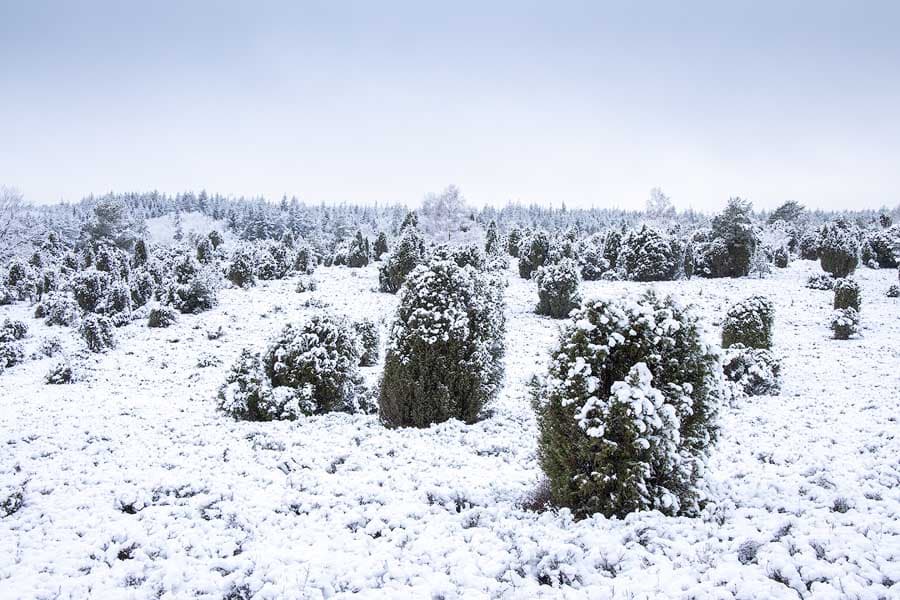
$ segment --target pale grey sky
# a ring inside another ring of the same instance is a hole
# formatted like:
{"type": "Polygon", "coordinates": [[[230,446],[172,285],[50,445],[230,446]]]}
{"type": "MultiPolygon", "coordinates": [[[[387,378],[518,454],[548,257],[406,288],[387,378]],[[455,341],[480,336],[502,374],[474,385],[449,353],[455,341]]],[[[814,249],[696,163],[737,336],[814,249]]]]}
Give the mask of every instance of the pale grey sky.
{"type": "Polygon", "coordinates": [[[661,186],[679,208],[718,209],[730,195],[746,196],[763,209],[791,198],[818,208],[895,206],[900,197],[900,2],[450,2],[171,2],[0,0],[0,183],[16,186],[32,201],[76,200],[92,192],[202,189],[278,199],[284,192],[310,202],[416,202],[453,181],[475,205],[514,200],[556,205],[642,207],[651,187],[661,186]]]}

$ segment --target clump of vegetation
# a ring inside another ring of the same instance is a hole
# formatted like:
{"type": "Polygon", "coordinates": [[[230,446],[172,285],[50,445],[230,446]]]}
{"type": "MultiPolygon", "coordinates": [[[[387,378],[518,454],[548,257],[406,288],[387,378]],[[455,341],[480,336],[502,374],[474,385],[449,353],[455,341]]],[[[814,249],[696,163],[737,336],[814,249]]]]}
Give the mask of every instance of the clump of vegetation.
{"type": "Polygon", "coordinates": [[[627,232],[621,240],[617,260],[617,267],[627,279],[635,281],[660,281],[674,279],[678,273],[678,259],[676,250],[670,238],[665,234],[651,227],[644,226],[639,230],[627,232]]]}
{"type": "Polygon", "coordinates": [[[534,275],[537,288],[539,301],[536,310],[538,314],[545,315],[558,319],[567,317],[572,310],[578,307],[581,300],[579,290],[581,279],[578,266],[573,259],[563,259],[559,262],[538,268],[534,275]]]}
{"type": "Polygon", "coordinates": [[[380,418],[388,425],[425,427],[454,418],[470,423],[478,419],[485,405],[499,393],[504,370],[503,364],[505,321],[503,310],[503,284],[497,277],[448,261],[439,261],[413,270],[404,286],[394,325],[391,330],[379,397],[380,418]]]}
{"type": "Polygon", "coordinates": [[[360,366],[372,366],[376,365],[378,361],[380,337],[377,325],[373,321],[368,319],[353,322],[353,328],[359,340],[361,352],[359,363],[360,366]]]}
{"type": "Polygon", "coordinates": [[[74,370],[70,363],[66,360],[57,362],[53,365],[44,378],[45,383],[51,385],[55,385],[70,384],[75,382],[77,378],[74,370]]]}
{"type": "Polygon", "coordinates": [[[667,514],[697,514],[701,504],[700,480],[710,447],[716,438],[716,414],[725,390],[717,350],[704,342],[697,316],[672,298],[661,299],[649,291],[636,301],[591,300],[576,311],[563,331],[545,380],[536,386],[534,402],[540,427],[539,458],[550,485],[550,496],[555,505],[568,507],[579,517],[597,513],[620,517],[634,511],[655,509],[667,514]]]}
{"type": "Polygon", "coordinates": [[[860,332],[860,320],[859,313],[853,308],[836,309],[832,314],[830,321],[830,325],[832,330],[834,339],[842,340],[846,340],[860,332]]]}
{"type": "Polygon", "coordinates": [[[176,322],[178,313],[171,306],[155,306],[149,309],[147,326],[151,328],[167,328],[176,322]]]}
{"type": "Polygon", "coordinates": [[[810,289],[823,290],[831,290],[834,288],[835,280],[831,275],[827,274],[811,275],[807,280],[806,287],[810,289]]]}
{"type": "Polygon", "coordinates": [[[770,350],[762,349],[748,348],[742,344],[734,344],[725,350],[723,362],[723,371],[727,380],[731,382],[733,391],[737,394],[750,396],[763,395],[776,395],[780,389],[781,362],[770,350]]]}
{"type": "Polygon", "coordinates": [[[88,314],[83,318],[79,331],[82,337],[85,341],[89,349],[93,352],[102,352],[115,347],[114,324],[110,318],[102,315],[88,314]]]}
{"type": "Polygon", "coordinates": [[[298,293],[303,293],[315,291],[317,289],[317,285],[316,281],[313,277],[309,276],[302,276],[298,278],[297,284],[295,290],[298,293]]]}
{"type": "Polygon", "coordinates": [[[730,307],[723,322],[722,346],[726,348],[736,344],[742,344],[748,348],[765,349],[772,348],[772,331],[774,320],[774,306],[768,298],[757,295],[748,298],[730,307]]]}
{"type": "Polygon", "coordinates": [[[536,270],[548,261],[550,253],[550,238],[546,231],[538,230],[531,233],[521,239],[518,249],[518,269],[520,276],[524,279],[529,279],[536,270]]]}
{"type": "Polygon", "coordinates": [[[842,219],[823,225],[820,231],[818,253],[822,269],[836,278],[847,278],[858,266],[860,246],[855,229],[848,221],[842,219]]]}
{"type": "Polygon", "coordinates": [[[861,307],[861,289],[858,283],[854,279],[848,278],[842,278],[835,281],[834,292],[834,298],[833,309],[839,309],[852,308],[859,313],[861,307]]]}
{"type": "Polygon", "coordinates": [[[402,230],[401,235],[395,244],[393,250],[383,262],[379,270],[379,288],[381,292],[395,293],[399,290],[409,273],[418,266],[425,262],[426,254],[424,240],[414,226],[407,226],[402,230]]]}
{"type": "Polygon", "coordinates": [[[219,407],[236,418],[251,420],[295,419],[303,415],[321,414],[333,411],[355,412],[369,408],[360,404],[358,394],[360,382],[357,369],[361,352],[356,336],[347,320],[321,312],[299,325],[289,324],[271,341],[262,356],[245,349],[230,371],[219,393],[219,407]]]}

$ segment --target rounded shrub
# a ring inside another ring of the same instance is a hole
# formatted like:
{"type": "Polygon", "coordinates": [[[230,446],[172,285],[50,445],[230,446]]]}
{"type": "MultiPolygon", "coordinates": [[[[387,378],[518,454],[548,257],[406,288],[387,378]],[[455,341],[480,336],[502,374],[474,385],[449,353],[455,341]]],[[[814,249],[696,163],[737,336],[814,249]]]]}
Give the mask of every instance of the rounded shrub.
{"type": "Polygon", "coordinates": [[[617,265],[627,279],[635,281],[660,281],[674,279],[678,273],[678,260],[670,239],[666,234],[644,225],[641,229],[627,232],[621,242],[617,265]]]}
{"type": "Polygon", "coordinates": [[[83,311],[90,313],[102,311],[105,307],[108,292],[112,282],[109,273],[90,268],[75,275],[72,281],[72,288],[76,302],[83,311]]]}
{"type": "Polygon", "coordinates": [[[302,293],[315,291],[317,289],[317,285],[316,281],[313,277],[304,275],[299,277],[297,283],[295,290],[298,293],[302,293]]]}
{"type": "Polygon", "coordinates": [[[161,306],[157,305],[150,308],[148,318],[147,326],[151,328],[167,328],[176,322],[178,314],[176,310],[169,306],[161,306]]]}
{"type": "Polygon", "coordinates": [[[535,388],[534,402],[540,431],[538,447],[541,466],[548,478],[552,503],[570,508],[578,518],[597,513],[620,517],[635,511],[655,509],[669,515],[698,513],[701,501],[700,483],[710,447],[716,438],[716,414],[725,391],[717,349],[706,343],[693,310],[668,297],[663,300],[650,290],[636,300],[593,300],[574,312],[553,353],[547,378],[535,388]]]}
{"type": "Polygon", "coordinates": [[[295,418],[300,411],[288,410],[275,405],[270,383],[267,381],[259,355],[248,349],[243,349],[238,359],[227,373],[225,382],[220,388],[218,394],[218,408],[233,417],[240,420],[261,421],[295,418]]]}
{"type": "Polygon", "coordinates": [[[262,358],[263,369],[270,384],[278,394],[277,388],[281,387],[290,389],[281,393],[291,395],[300,414],[320,414],[334,411],[355,412],[359,407],[355,405],[359,377],[357,369],[361,352],[356,336],[346,319],[324,313],[314,315],[300,325],[289,324],[272,340],[262,358]]]}
{"type": "Polygon", "coordinates": [[[812,275],[808,278],[805,287],[810,289],[823,290],[833,290],[835,283],[835,279],[830,275],[826,274],[812,275]]]}
{"type": "Polygon", "coordinates": [[[0,341],[0,374],[6,369],[16,365],[24,361],[25,357],[24,349],[21,343],[14,341],[0,341]]]}
{"type": "Polygon", "coordinates": [[[255,284],[254,265],[253,257],[247,248],[241,247],[234,251],[232,255],[226,271],[226,277],[230,282],[239,287],[249,287],[255,284]]]}
{"type": "Polygon", "coordinates": [[[79,316],[79,308],[74,298],[63,292],[54,292],[45,297],[42,301],[43,311],[46,325],[50,325],[71,326],[77,323],[79,316]]]}
{"type": "Polygon", "coordinates": [[[94,314],[88,314],[82,320],[79,330],[89,349],[93,352],[102,352],[115,346],[114,325],[111,319],[105,316],[94,314]]]}
{"type": "Polygon", "coordinates": [[[888,289],[885,295],[890,298],[900,298],[900,285],[896,284],[892,284],[888,289]]]}
{"type": "Polygon", "coordinates": [[[858,312],[861,310],[861,289],[858,283],[854,279],[848,278],[836,279],[834,286],[834,297],[833,308],[837,309],[852,308],[858,312]]]}
{"type": "Polygon", "coordinates": [[[0,342],[12,342],[24,339],[28,333],[28,327],[23,321],[6,318],[0,326],[0,342]]]}
{"type": "Polygon", "coordinates": [[[557,263],[547,265],[538,268],[533,277],[537,285],[538,296],[539,300],[536,309],[536,313],[558,319],[567,317],[572,310],[578,307],[581,300],[579,289],[581,280],[578,266],[573,259],[563,259],[557,263]]]}
{"type": "Polygon", "coordinates": [[[518,259],[518,270],[521,278],[529,279],[536,270],[547,262],[549,257],[551,244],[549,236],[546,231],[538,230],[531,233],[523,237],[519,244],[518,259]]]}
{"type": "Polygon", "coordinates": [[[854,308],[844,308],[833,311],[830,321],[830,326],[832,330],[834,339],[843,340],[847,340],[852,336],[858,334],[860,330],[860,319],[859,314],[854,308]]]}
{"type": "Polygon", "coordinates": [[[380,418],[388,425],[424,427],[454,418],[470,423],[478,419],[485,405],[499,393],[504,370],[503,366],[505,322],[503,307],[503,282],[495,275],[478,272],[470,267],[462,268],[450,261],[441,261],[416,268],[410,275],[403,289],[394,324],[391,329],[379,395],[380,418]]]}
{"type": "Polygon", "coordinates": [[[822,226],[819,237],[819,245],[818,252],[822,269],[836,278],[844,278],[851,274],[857,267],[859,251],[859,243],[852,225],[843,219],[822,226]]]}
{"type": "Polygon", "coordinates": [[[724,351],[723,370],[725,377],[731,384],[734,395],[756,396],[761,395],[777,395],[780,389],[780,382],[781,364],[777,357],[769,350],[763,349],[748,348],[738,343],[731,346],[724,351]]]}
{"type": "Polygon", "coordinates": [[[726,348],[736,344],[741,344],[749,348],[764,349],[772,348],[772,331],[774,320],[774,306],[770,300],[763,296],[756,295],[739,302],[729,308],[722,325],[722,346],[726,348]]]}
{"type": "Polygon", "coordinates": [[[45,384],[55,385],[70,384],[76,382],[76,375],[74,369],[68,361],[63,360],[55,363],[44,377],[45,384]]]}

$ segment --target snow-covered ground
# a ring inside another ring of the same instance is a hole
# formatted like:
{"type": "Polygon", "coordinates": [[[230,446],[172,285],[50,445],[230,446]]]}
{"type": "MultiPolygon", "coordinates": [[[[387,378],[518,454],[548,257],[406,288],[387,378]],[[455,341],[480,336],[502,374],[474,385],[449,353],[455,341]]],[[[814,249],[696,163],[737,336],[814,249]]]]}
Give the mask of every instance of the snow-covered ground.
{"type": "MultiPolygon", "coordinates": [[[[535,285],[509,274],[507,385],[490,418],[471,426],[454,421],[423,430],[386,430],[374,416],[325,415],[295,422],[239,423],[215,410],[215,392],[242,346],[259,346],[288,321],[304,318],[306,300],[316,297],[353,316],[390,320],[397,298],[376,292],[376,269],[319,268],[317,292],[296,294],[293,280],[266,283],[250,290],[224,289],[218,309],[196,316],[184,316],[170,329],[148,329],[141,320],[117,331],[119,346],[105,355],[87,354],[74,330],[44,327],[24,304],[0,308],[0,317],[28,319],[30,351],[46,336],[58,335],[68,353],[81,355],[83,383],[49,386],[41,381],[54,359],[33,359],[0,375],[0,501],[14,489],[24,490],[22,509],[0,520],[0,598],[309,598],[358,596],[364,598],[861,598],[900,598],[900,534],[900,300],[883,296],[897,271],[861,269],[863,338],[833,341],[826,323],[833,294],[802,287],[816,263],[800,261],[766,279],[680,281],[655,285],[700,305],[714,336],[726,306],[755,292],[769,296],[776,304],[776,353],[784,359],[782,395],[744,399],[724,411],[721,437],[710,466],[715,502],[698,520],[640,513],[619,521],[599,517],[575,522],[566,511],[531,512],[521,507],[541,478],[535,455],[536,427],[525,389],[530,376],[543,371],[560,323],[534,315],[535,285]],[[221,327],[225,336],[211,341],[206,332],[221,327]]],[[[594,282],[585,284],[585,295],[636,293],[647,284],[594,282]]],[[[365,370],[374,385],[379,369],[365,370]]]]}

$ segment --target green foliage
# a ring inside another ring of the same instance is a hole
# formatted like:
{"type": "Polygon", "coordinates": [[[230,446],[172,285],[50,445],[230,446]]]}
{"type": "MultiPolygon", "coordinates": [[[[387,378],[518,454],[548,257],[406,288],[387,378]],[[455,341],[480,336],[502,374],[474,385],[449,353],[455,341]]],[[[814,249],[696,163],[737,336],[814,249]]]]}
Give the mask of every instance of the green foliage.
{"type": "Polygon", "coordinates": [[[778,221],[783,221],[789,223],[795,223],[804,215],[805,209],[803,205],[795,201],[787,201],[770,214],[768,221],[769,225],[778,221]]]}
{"type": "Polygon", "coordinates": [[[488,226],[485,237],[485,253],[489,255],[496,255],[502,252],[496,221],[491,220],[488,226]]]}
{"type": "Polygon", "coordinates": [[[425,262],[426,254],[424,240],[415,227],[404,227],[392,251],[379,269],[379,288],[381,292],[395,293],[399,290],[409,273],[418,266],[425,262]]]}
{"type": "Polygon", "coordinates": [[[546,231],[539,230],[531,233],[523,238],[519,244],[518,261],[518,269],[520,276],[524,279],[529,279],[536,270],[548,262],[550,251],[550,239],[546,231]]]}
{"type": "Polygon", "coordinates": [[[505,320],[503,310],[503,281],[493,275],[478,272],[470,267],[460,267],[452,261],[439,261],[426,266],[420,266],[411,273],[402,291],[395,322],[391,330],[379,398],[380,416],[387,425],[424,427],[454,418],[470,423],[478,419],[486,403],[498,395],[504,369],[503,365],[505,320]]]}
{"type": "Polygon", "coordinates": [[[846,340],[860,332],[860,319],[859,314],[854,308],[844,308],[842,309],[837,309],[831,314],[830,324],[833,334],[834,339],[842,340],[846,340]]]}
{"type": "Polygon", "coordinates": [[[112,320],[108,317],[102,315],[92,314],[87,314],[82,320],[79,331],[82,337],[85,341],[90,351],[100,353],[116,346],[113,330],[114,325],[112,320]]]}
{"type": "Polygon", "coordinates": [[[731,198],[723,212],[715,217],[712,222],[712,233],[714,241],[718,241],[720,245],[707,261],[709,277],[740,277],[745,276],[749,273],[751,260],[758,243],[751,220],[752,204],[748,201],[738,198],[731,198]]]}
{"type": "Polygon", "coordinates": [[[149,310],[147,326],[151,328],[166,328],[177,322],[177,311],[168,306],[154,306],[149,310]]]}
{"type": "Polygon", "coordinates": [[[373,247],[373,255],[375,260],[381,260],[381,258],[384,254],[388,253],[389,249],[387,235],[383,231],[379,233],[373,247]]]}
{"type": "Polygon", "coordinates": [[[626,278],[635,281],[658,281],[674,279],[678,274],[678,257],[669,237],[657,230],[643,225],[640,230],[633,230],[626,233],[622,239],[619,250],[617,267],[624,274],[626,278]]]}
{"type": "Polygon", "coordinates": [[[734,395],[756,396],[761,395],[777,395],[780,389],[781,363],[770,350],[762,349],[746,348],[743,344],[735,343],[724,352],[723,369],[725,377],[731,384],[734,395]]]}
{"type": "Polygon", "coordinates": [[[579,290],[581,279],[578,266],[573,259],[564,258],[557,263],[539,267],[532,278],[536,281],[539,301],[536,309],[536,313],[558,319],[566,318],[573,309],[577,308],[581,300],[579,290]]]}
{"type": "Polygon", "coordinates": [[[722,346],[726,348],[736,344],[741,344],[748,348],[765,349],[772,348],[772,332],[774,321],[774,306],[770,300],[764,296],[754,295],[731,306],[728,310],[722,325],[722,346]]]}
{"type": "Polygon", "coordinates": [[[821,263],[822,269],[836,278],[845,278],[855,270],[858,264],[859,244],[855,228],[846,220],[840,219],[831,223],[823,225],[820,231],[818,253],[821,263]]]}
{"type": "Polygon", "coordinates": [[[361,351],[359,363],[360,366],[374,366],[378,363],[380,338],[377,325],[372,321],[368,319],[353,322],[353,328],[358,340],[361,351]]]}
{"type": "Polygon", "coordinates": [[[534,392],[540,432],[538,457],[549,480],[552,501],[582,517],[597,513],[620,517],[634,511],[656,509],[666,514],[696,514],[700,508],[699,482],[710,446],[716,438],[715,415],[724,390],[717,351],[704,342],[696,315],[671,298],[659,299],[651,290],[635,301],[594,300],[575,311],[552,355],[548,377],[534,392]]]}
{"type": "Polygon", "coordinates": [[[861,310],[861,289],[858,283],[854,279],[848,278],[836,279],[834,286],[834,298],[833,309],[839,309],[852,308],[858,312],[861,310]]]}
{"type": "Polygon", "coordinates": [[[227,279],[235,285],[239,287],[249,287],[255,284],[254,265],[253,257],[247,248],[241,247],[233,252],[230,263],[227,268],[226,275],[227,279]]]}
{"type": "Polygon", "coordinates": [[[355,237],[351,241],[346,258],[348,266],[352,268],[359,268],[369,265],[370,255],[369,240],[362,235],[361,231],[357,231],[355,237]]]}

